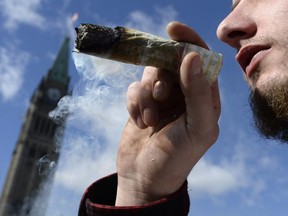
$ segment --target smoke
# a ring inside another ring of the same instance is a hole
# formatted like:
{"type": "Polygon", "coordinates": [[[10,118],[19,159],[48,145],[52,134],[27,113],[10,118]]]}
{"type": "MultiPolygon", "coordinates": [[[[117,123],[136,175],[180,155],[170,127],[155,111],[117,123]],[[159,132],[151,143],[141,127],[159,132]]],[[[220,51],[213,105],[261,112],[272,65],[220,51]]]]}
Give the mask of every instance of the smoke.
{"type": "MultiPolygon", "coordinates": [[[[139,80],[143,68],[81,54],[74,52],[73,57],[76,69],[79,73],[79,81],[75,87],[71,96],[67,96],[61,99],[57,108],[50,114],[52,118],[59,122],[68,115],[65,135],[63,139],[63,144],[59,162],[55,176],[55,183],[53,187],[54,193],[58,193],[58,189],[65,190],[65,194],[73,193],[76,202],[73,207],[75,212],[77,212],[78,204],[82,194],[85,190],[93,181],[116,171],[116,160],[118,144],[121,137],[123,127],[125,126],[128,116],[126,108],[126,91],[129,85],[135,80],[139,80]]],[[[65,202],[66,196],[56,196],[63,197],[63,202],[65,202]]],[[[55,201],[53,198],[52,206],[55,201]]]]}
{"type": "Polygon", "coordinates": [[[56,135],[56,141],[59,145],[55,152],[61,154],[58,163],[53,154],[46,155],[39,159],[36,164],[38,168],[38,174],[48,178],[38,191],[38,197],[33,196],[26,200],[26,205],[23,210],[23,215],[29,210],[32,215],[41,215],[46,210],[46,215],[70,215],[62,212],[67,212],[68,207],[72,215],[76,212],[83,192],[93,181],[111,173],[116,172],[116,160],[118,144],[122,133],[122,129],[126,123],[128,116],[126,108],[126,91],[130,83],[136,80],[140,79],[143,68],[81,54],[77,53],[73,53],[73,57],[76,69],[79,73],[79,80],[73,91],[72,95],[66,96],[60,100],[56,109],[49,114],[52,119],[57,123],[61,125],[66,121],[65,132],[63,133],[64,128],[60,127],[60,131],[56,135]],[[52,196],[49,201],[49,208],[45,210],[50,192],[52,196]]]}
{"type": "Polygon", "coordinates": [[[77,71],[79,72],[80,80],[74,88],[72,96],[67,96],[61,99],[56,110],[54,110],[50,115],[55,119],[60,120],[69,113],[68,115],[69,125],[82,132],[90,137],[102,137],[102,139],[116,139],[110,134],[114,131],[117,135],[121,131],[116,127],[123,124],[123,119],[127,120],[127,117],[125,101],[126,90],[129,84],[138,79],[139,79],[141,69],[135,66],[123,64],[78,53],[74,53],[74,60],[77,71]]]}
{"type": "Polygon", "coordinates": [[[54,161],[51,159],[50,159],[48,154],[41,157],[36,163],[37,168],[38,166],[38,174],[41,175],[47,175],[51,172],[50,171],[54,169],[56,165],[55,161],[54,161]]]}

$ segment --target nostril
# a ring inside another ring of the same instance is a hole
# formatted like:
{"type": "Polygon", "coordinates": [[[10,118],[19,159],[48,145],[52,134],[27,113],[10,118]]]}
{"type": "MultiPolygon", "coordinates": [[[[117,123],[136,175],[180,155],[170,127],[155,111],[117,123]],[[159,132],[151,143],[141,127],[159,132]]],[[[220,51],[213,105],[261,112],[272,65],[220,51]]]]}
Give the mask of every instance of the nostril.
{"type": "Polygon", "coordinates": [[[244,36],[245,35],[247,34],[243,31],[233,31],[228,34],[227,35],[228,38],[230,39],[239,38],[240,36],[240,38],[244,36]]]}

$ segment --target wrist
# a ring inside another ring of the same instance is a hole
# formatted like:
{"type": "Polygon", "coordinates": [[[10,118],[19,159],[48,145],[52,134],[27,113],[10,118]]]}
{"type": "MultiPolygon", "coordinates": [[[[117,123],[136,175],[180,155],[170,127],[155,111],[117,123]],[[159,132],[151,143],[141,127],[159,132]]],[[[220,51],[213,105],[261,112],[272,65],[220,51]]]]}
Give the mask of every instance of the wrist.
{"type": "Polygon", "coordinates": [[[138,192],[130,190],[131,191],[124,190],[118,187],[117,188],[117,194],[116,199],[115,206],[140,206],[150,202],[146,195],[140,192],[138,192]]]}
{"type": "Polygon", "coordinates": [[[137,181],[129,179],[121,178],[118,174],[118,179],[117,192],[115,206],[140,206],[160,199],[164,197],[165,197],[165,195],[157,194],[157,195],[150,190],[149,184],[142,183],[139,181],[137,181]]]}

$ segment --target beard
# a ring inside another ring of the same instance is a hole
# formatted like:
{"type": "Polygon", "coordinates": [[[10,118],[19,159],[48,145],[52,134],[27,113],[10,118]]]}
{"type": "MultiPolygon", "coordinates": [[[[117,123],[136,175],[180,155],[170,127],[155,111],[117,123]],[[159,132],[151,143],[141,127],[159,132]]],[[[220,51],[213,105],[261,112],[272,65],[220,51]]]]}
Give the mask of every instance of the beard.
{"type": "Polygon", "coordinates": [[[288,83],[282,85],[274,83],[276,84],[267,90],[260,92],[257,88],[251,91],[250,96],[250,104],[254,118],[254,124],[260,135],[267,139],[273,139],[284,143],[288,143],[288,83]]]}

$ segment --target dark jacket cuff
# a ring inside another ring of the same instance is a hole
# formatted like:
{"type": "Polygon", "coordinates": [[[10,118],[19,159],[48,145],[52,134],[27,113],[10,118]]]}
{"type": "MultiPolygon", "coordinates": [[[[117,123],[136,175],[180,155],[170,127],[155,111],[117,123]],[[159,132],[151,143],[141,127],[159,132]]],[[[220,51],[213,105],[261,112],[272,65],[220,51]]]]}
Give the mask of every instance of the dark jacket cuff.
{"type": "Polygon", "coordinates": [[[189,201],[189,196],[187,190],[187,181],[174,193],[166,197],[156,201],[139,206],[115,206],[116,195],[117,189],[117,174],[113,174],[95,182],[87,188],[82,198],[78,214],[80,216],[135,216],[133,215],[142,216],[159,216],[163,215],[168,216],[187,216],[189,211],[190,202],[189,201]]]}

